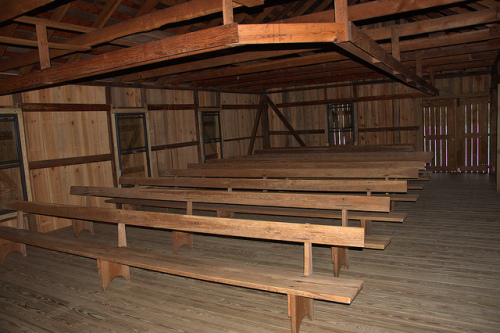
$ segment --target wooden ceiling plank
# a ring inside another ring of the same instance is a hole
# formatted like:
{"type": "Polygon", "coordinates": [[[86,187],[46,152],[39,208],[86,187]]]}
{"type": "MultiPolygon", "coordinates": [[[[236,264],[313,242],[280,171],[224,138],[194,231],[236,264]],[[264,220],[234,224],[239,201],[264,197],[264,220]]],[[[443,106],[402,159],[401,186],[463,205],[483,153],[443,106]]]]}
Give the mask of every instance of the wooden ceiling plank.
{"type": "MultiPolygon", "coordinates": [[[[378,0],[375,1],[357,4],[349,7],[348,18],[349,21],[355,21],[362,20],[418,10],[462,2],[465,0],[428,0],[424,1],[392,0],[378,0]]],[[[287,23],[316,22],[321,22],[325,23],[329,22],[333,22],[335,14],[334,15],[334,10],[327,10],[325,11],[319,12],[292,18],[286,20],[287,23]]]]}
{"type": "MultiPolygon", "coordinates": [[[[497,22],[500,18],[500,7],[492,9],[487,9],[480,11],[463,14],[459,14],[447,17],[443,17],[434,19],[403,24],[398,25],[398,30],[400,37],[404,37],[421,34],[454,29],[473,26],[482,25],[489,23],[497,22]]],[[[386,27],[384,28],[380,28],[370,29],[367,33],[371,38],[376,40],[391,39],[391,29],[386,27]]]]}
{"type": "MultiPolygon", "coordinates": [[[[197,85],[201,87],[214,86],[220,84],[246,87],[245,84],[255,85],[255,81],[267,82],[282,80],[292,80],[286,77],[297,77],[296,81],[310,79],[308,76],[313,76],[317,78],[324,78],[341,75],[352,74],[361,74],[368,71],[365,67],[353,61],[349,61],[345,60],[307,66],[298,66],[291,69],[270,71],[243,76],[241,75],[225,78],[224,82],[220,79],[209,81],[197,80],[197,85]]],[[[445,48],[441,47],[434,50],[426,51],[419,51],[422,55],[425,54],[430,57],[422,61],[424,66],[439,66],[441,71],[441,65],[451,62],[465,62],[468,60],[476,60],[481,57],[492,58],[494,53],[500,49],[500,39],[495,39],[487,49],[492,49],[493,51],[484,51],[484,45],[489,42],[478,43],[483,45],[465,50],[463,46],[459,45],[445,48]]],[[[416,57],[418,53],[412,52],[407,56],[405,55],[404,65],[408,67],[414,67],[416,57]]],[[[424,44],[424,41],[419,42],[424,44]]]]}
{"type": "Polygon", "coordinates": [[[10,20],[18,16],[20,16],[30,11],[48,4],[56,0],[18,0],[14,1],[10,0],[0,0],[0,8],[2,8],[2,11],[0,11],[0,23],[10,20]]]}
{"type": "Polygon", "coordinates": [[[31,72],[24,75],[16,76],[0,81],[0,95],[33,89],[83,78],[138,66],[206,52],[210,50],[232,47],[238,42],[237,25],[231,24],[204,30],[184,35],[178,36],[104,54],[80,60],[70,64],[64,64],[36,72],[31,72]]]}

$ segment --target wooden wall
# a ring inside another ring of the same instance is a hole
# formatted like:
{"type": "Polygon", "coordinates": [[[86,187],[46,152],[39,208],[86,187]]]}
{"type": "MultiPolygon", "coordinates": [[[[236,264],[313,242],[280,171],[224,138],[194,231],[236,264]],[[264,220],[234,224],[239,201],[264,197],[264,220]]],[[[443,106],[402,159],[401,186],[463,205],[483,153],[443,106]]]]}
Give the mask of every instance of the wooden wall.
{"type": "MultiPolygon", "coordinates": [[[[0,107],[22,106],[22,117],[24,122],[27,156],[31,184],[28,189],[34,201],[84,205],[83,197],[71,196],[69,192],[71,185],[116,186],[115,163],[111,113],[115,110],[126,111],[132,109],[145,111],[148,119],[148,134],[152,150],[151,161],[154,176],[157,170],[186,167],[188,163],[199,163],[198,106],[215,107],[221,108],[222,131],[224,142],[224,155],[228,157],[247,153],[255,117],[257,110],[248,105],[258,104],[259,96],[243,94],[225,94],[210,92],[196,92],[185,90],[165,90],[88,86],[75,85],[47,89],[10,96],[0,96],[0,107]]],[[[67,220],[41,217],[37,223],[41,231],[49,231],[71,225],[67,220]]],[[[93,205],[106,206],[103,200],[94,200],[93,205]]],[[[258,139],[255,149],[262,148],[258,139]]]]}
{"type": "MultiPolygon", "coordinates": [[[[488,126],[488,119],[496,124],[496,115],[489,105],[491,81],[491,74],[480,74],[437,78],[434,84],[441,91],[438,97],[429,97],[398,83],[361,83],[333,85],[318,89],[291,89],[269,94],[272,100],[298,133],[307,146],[328,146],[327,127],[327,104],[353,102],[355,115],[355,129],[356,143],[362,145],[399,144],[413,144],[417,150],[423,150],[423,132],[425,123],[423,121],[423,107],[438,101],[455,102],[458,128],[469,126],[469,132],[455,138],[457,149],[456,155],[457,162],[454,171],[467,172],[491,172],[495,170],[496,141],[496,131],[488,126]]],[[[295,147],[300,145],[286,128],[275,112],[269,110],[270,126],[270,147],[295,147]]],[[[451,171],[440,166],[440,171],[451,171]]]]}
{"type": "MultiPolygon", "coordinates": [[[[327,104],[334,103],[354,102],[355,115],[356,143],[364,145],[391,144],[395,143],[408,144],[417,144],[418,128],[417,98],[419,95],[414,90],[397,83],[383,83],[367,85],[348,85],[344,84],[317,89],[291,91],[269,94],[270,97],[301,136],[307,146],[328,146],[327,129],[327,104]],[[408,98],[408,94],[413,94],[412,98],[408,98]]],[[[292,136],[282,133],[287,130],[274,112],[269,112],[271,138],[270,142],[272,147],[294,147],[300,145],[292,136]]]]}

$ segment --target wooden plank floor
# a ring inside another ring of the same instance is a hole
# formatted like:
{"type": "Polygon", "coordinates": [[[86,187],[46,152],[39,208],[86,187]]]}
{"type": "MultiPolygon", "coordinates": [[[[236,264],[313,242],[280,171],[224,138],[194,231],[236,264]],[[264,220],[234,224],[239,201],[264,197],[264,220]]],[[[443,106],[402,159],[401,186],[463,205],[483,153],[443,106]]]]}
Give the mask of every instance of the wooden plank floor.
{"type": "MultiPolygon", "coordinates": [[[[315,321],[305,319],[301,327],[301,332],[468,332],[500,332],[500,197],[496,192],[494,179],[485,175],[460,175],[434,174],[416,203],[400,203],[398,209],[410,213],[405,223],[374,223],[375,232],[392,236],[392,242],[385,251],[368,250],[350,251],[350,269],[340,275],[365,280],[365,286],[351,306],[315,301],[315,321]]],[[[113,280],[107,293],[102,292],[94,260],[28,247],[28,257],[12,253],[0,267],[0,332],[147,332],[288,332],[290,324],[287,315],[286,296],[170,276],[132,268],[130,283],[120,278],[113,280]]],[[[195,235],[195,254],[249,261],[265,265],[279,265],[301,270],[302,248],[297,245],[195,235]]],[[[169,252],[172,246],[170,232],[128,228],[129,245],[169,252]]],[[[314,247],[314,269],[317,274],[331,274],[332,266],[329,260],[329,248],[314,247]]],[[[117,241],[115,227],[96,224],[96,236],[84,233],[79,237],[107,242],[117,241]]],[[[55,232],[72,238],[70,229],[55,232]]],[[[183,248],[181,255],[189,257],[190,253],[183,248]]]]}

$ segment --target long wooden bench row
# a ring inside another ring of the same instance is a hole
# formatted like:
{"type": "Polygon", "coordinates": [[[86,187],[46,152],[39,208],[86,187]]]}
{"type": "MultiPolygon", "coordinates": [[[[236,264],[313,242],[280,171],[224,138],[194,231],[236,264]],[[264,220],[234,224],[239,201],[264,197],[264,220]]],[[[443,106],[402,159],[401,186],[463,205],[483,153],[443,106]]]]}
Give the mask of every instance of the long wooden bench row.
{"type": "Polygon", "coordinates": [[[255,159],[293,159],[300,158],[304,160],[310,160],[333,159],[337,161],[360,161],[364,162],[373,161],[420,161],[424,161],[427,163],[431,163],[433,159],[432,152],[401,152],[397,151],[389,152],[353,152],[331,153],[318,153],[313,151],[300,154],[294,153],[278,153],[273,151],[264,153],[244,156],[239,156],[234,158],[255,159]]]}
{"type": "MultiPolygon", "coordinates": [[[[75,186],[70,189],[70,194],[113,198],[107,202],[139,206],[185,209],[188,214],[192,214],[193,210],[216,211],[219,217],[230,216],[236,212],[241,213],[334,219],[339,219],[343,225],[347,226],[347,220],[359,220],[362,226],[366,231],[365,248],[376,249],[384,249],[390,242],[390,236],[372,235],[370,231],[370,221],[395,222],[403,222],[406,217],[406,213],[398,213],[390,212],[390,203],[388,198],[379,197],[357,196],[327,195],[323,194],[242,192],[230,191],[232,192],[210,191],[150,189],[136,188],[116,188],[75,186]]],[[[337,276],[341,265],[335,265],[335,273],[337,276]]],[[[82,229],[76,228],[75,235],[82,229]]]]}
{"type": "Polygon", "coordinates": [[[288,314],[291,319],[291,332],[298,332],[302,319],[306,316],[313,320],[313,299],[350,304],[362,288],[363,281],[313,274],[312,261],[312,244],[347,247],[351,246],[362,247],[364,243],[364,232],[361,228],[290,223],[281,223],[171,214],[164,213],[111,209],[16,201],[2,202],[2,207],[18,211],[18,229],[0,226],[0,238],[8,241],[7,246],[0,247],[1,262],[11,252],[18,251],[26,255],[25,244],[90,258],[96,259],[104,290],[106,291],[112,279],[117,276],[122,276],[126,279],[130,279],[130,266],[190,278],[272,292],[286,294],[288,299],[288,314]],[[152,228],[175,230],[179,232],[201,233],[258,239],[304,243],[304,272],[298,272],[272,267],[236,263],[221,259],[208,259],[164,254],[136,248],[127,247],[125,228],[119,234],[118,246],[74,239],[64,239],[46,234],[23,230],[23,212],[65,218],[118,224],[122,226],[131,225],[152,228]]]}
{"type": "Polygon", "coordinates": [[[308,168],[298,169],[264,168],[250,168],[243,166],[238,167],[221,169],[217,168],[197,169],[184,169],[162,170],[161,176],[203,177],[236,178],[297,178],[308,179],[329,178],[340,179],[344,178],[363,179],[419,179],[419,172],[418,168],[387,168],[383,167],[379,168],[308,168]]]}
{"type": "Polygon", "coordinates": [[[386,152],[401,151],[414,152],[414,145],[408,144],[386,144],[384,145],[335,145],[331,146],[309,147],[278,147],[262,149],[257,150],[253,153],[257,154],[278,153],[278,154],[287,153],[306,153],[317,152],[327,153],[354,152],[386,152]]]}
{"type": "Polygon", "coordinates": [[[333,160],[327,160],[303,161],[300,156],[295,159],[282,160],[280,159],[270,160],[248,159],[237,159],[233,158],[229,159],[219,159],[209,163],[192,163],[188,164],[188,169],[227,168],[231,168],[244,166],[246,168],[265,169],[269,168],[292,169],[314,169],[335,168],[333,169],[347,168],[366,169],[373,168],[377,169],[384,168],[389,168],[393,169],[398,168],[418,168],[420,171],[425,170],[425,161],[382,161],[360,162],[345,162],[333,160]]]}
{"type": "Polygon", "coordinates": [[[119,184],[127,186],[144,186],[176,188],[246,190],[271,191],[306,192],[317,192],[340,193],[344,192],[353,193],[365,193],[368,195],[382,195],[387,196],[393,201],[404,201],[413,202],[418,200],[419,195],[407,193],[407,181],[399,180],[382,180],[324,179],[320,180],[314,179],[266,179],[220,178],[179,177],[120,177],[119,184]]]}

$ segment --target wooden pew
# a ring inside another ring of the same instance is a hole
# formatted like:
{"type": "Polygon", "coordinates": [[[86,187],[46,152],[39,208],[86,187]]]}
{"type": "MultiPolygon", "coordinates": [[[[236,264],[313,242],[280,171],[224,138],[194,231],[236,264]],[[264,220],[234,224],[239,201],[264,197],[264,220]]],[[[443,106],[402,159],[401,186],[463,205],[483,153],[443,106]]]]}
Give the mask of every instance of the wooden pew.
{"type": "MultiPolygon", "coordinates": [[[[216,211],[219,216],[232,216],[234,212],[254,214],[340,219],[343,226],[347,226],[348,219],[361,221],[362,227],[369,230],[371,221],[398,222],[404,220],[405,214],[397,214],[390,212],[390,201],[386,198],[381,197],[351,196],[285,193],[237,192],[178,190],[95,187],[73,186],[70,193],[74,195],[95,196],[113,198],[110,202],[138,206],[149,206],[167,208],[187,209],[188,214],[192,214],[192,210],[201,210],[216,211]]],[[[390,237],[378,235],[367,235],[365,239],[365,248],[378,249],[384,249],[390,242],[390,237]]],[[[341,266],[336,264],[335,271],[337,276],[341,266]]]]}
{"type": "Polygon", "coordinates": [[[203,163],[192,163],[188,164],[188,169],[211,168],[231,168],[243,166],[254,169],[277,168],[287,169],[296,168],[302,169],[331,168],[339,169],[340,168],[373,168],[377,169],[382,168],[417,168],[422,172],[425,168],[425,161],[382,161],[360,162],[352,162],[324,161],[320,160],[316,161],[303,161],[300,157],[296,159],[282,160],[264,160],[264,161],[256,159],[218,159],[217,162],[203,163]]]}
{"type": "Polygon", "coordinates": [[[418,179],[419,175],[419,168],[357,168],[341,168],[299,169],[281,169],[277,168],[269,169],[260,169],[244,168],[234,167],[236,168],[212,169],[186,169],[164,170],[161,172],[161,176],[201,177],[236,178],[292,178],[305,179],[326,178],[340,179],[344,178],[361,179],[418,179]]]}
{"type": "Polygon", "coordinates": [[[206,189],[249,190],[267,191],[310,192],[328,192],[332,194],[340,192],[355,193],[365,193],[368,195],[384,195],[391,198],[391,202],[396,201],[406,201],[413,202],[418,200],[419,196],[412,194],[407,194],[407,181],[401,180],[374,180],[336,179],[325,179],[321,180],[313,179],[256,179],[234,178],[210,178],[188,177],[121,177],[119,181],[121,185],[130,186],[143,186],[206,189]]]}
{"type": "Polygon", "coordinates": [[[263,154],[276,153],[280,154],[285,153],[304,153],[319,152],[323,153],[342,152],[380,152],[403,151],[407,151],[409,152],[414,151],[414,145],[410,144],[389,144],[385,145],[337,145],[331,146],[309,147],[278,147],[255,150],[254,154],[263,154]]]}
{"type": "Polygon", "coordinates": [[[354,152],[334,153],[328,154],[311,152],[313,153],[302,154],[286,153],[280,154],[276,153],[258,154],[234,157],[236,158],[251,159],[295,159],[300,158],[306,160],[331,159],[338,161],[362,161],[366,162],[371,161],[423,161],[427,163],[431,163],[433,158],[432,152],[354,152]]]}
{"type": "MultiPolygon", "coordinates": [[[[134,211],[29,202],[11,201],[2,204],[6,208],[20,212],[58,217],[181,231],[269,240],[304,243],[304,272],[298,272],[272,267],[260,267],[256,265],[241,265],[218,259],[195,258],[155,253],[151,251],[127,247],[124,233],[120,235],[119,246],[73,239],[65,239],[41,233],[7,227],[0,227],[0,238],[16,244],[29,245],[89,258],[96,259],[102,283],[103,291],[107,290],[112,279],[118,275],[130,280],[130,266],[196,279],[242,287],[286,294],[288,299],[288,314],[291,319],[291,332],[298,332],[303,316],[313,320],[313,299],[350,304],[362,288],[362,281],[313,275],[311,250],[313,244],[347,247],[351,246],[362,247],[364,242],[364,231],[360,228],[289,223],[280,223],[170,214],[165,213],[134,211]]],[[[1,262],[11,252],[2,247],[1,262]]]]}

